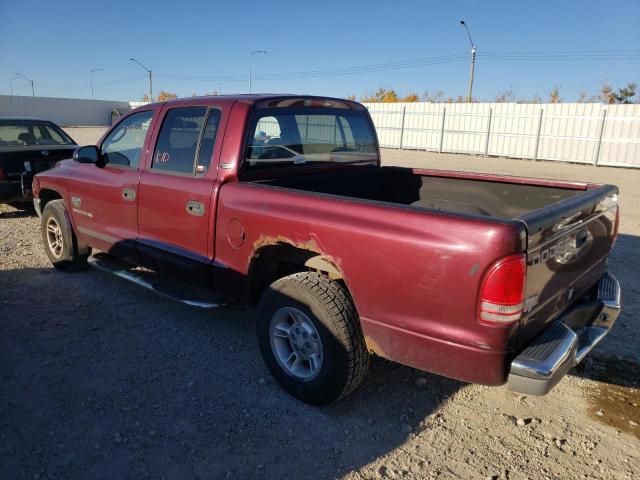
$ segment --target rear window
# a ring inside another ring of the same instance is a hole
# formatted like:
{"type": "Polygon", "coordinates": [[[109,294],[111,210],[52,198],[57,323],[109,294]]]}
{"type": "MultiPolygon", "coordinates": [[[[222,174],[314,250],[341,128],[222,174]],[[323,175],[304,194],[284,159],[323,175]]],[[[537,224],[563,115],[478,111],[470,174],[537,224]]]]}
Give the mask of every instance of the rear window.
{"type": "Polygon", "coordinates": [[[22,121],[12,124],[0,124],[0,146],[14,146],[18,147],[22,146],[51,145],[73,145],[74,143],[64,132],[50,124],[46,123],[31,123],[22,121]]]}
{"type": "Polygon", "coordinates": [[[372,123],[364,112],[333,109],[279,109],[260,112],[251,125],[246,154],[245,169],[271,168],[281,166],[327,163],[362,163],[369,164],[378,162],[378,150],[372,123]]]}
{"type": "Polygon", "coordinates": [[[183,107],[170,109],[166,115],[159,133],[151,168],[154,170],[184,174],[203,174],[209,168],[214,147],[220,116],[220,110],[203,107],[183,107]]]}

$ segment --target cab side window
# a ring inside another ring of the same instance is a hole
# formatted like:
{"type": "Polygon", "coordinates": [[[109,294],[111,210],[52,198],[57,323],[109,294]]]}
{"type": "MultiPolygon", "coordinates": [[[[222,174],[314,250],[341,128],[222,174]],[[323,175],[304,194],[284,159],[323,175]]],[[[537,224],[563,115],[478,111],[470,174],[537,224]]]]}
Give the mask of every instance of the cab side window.
{"type": "Polygon", "coordinates": [[[139,165],[141,154],[149,127],[153,116],[154,111],[142,111],[131,115],[120,122],[109,134],[102,144],[101,152],[107,164],[111,164],[122,165],[137,168],[139,165]]]}
{"type": "Polygon", "coordinates": [[[169,110],[166,114],[159,133],[153,157],[152,170],[186,174],[203,174],[208,169],[213,152],[221,112],[215,108],[210,110],[206,107],[180,107],[169,110]]]}

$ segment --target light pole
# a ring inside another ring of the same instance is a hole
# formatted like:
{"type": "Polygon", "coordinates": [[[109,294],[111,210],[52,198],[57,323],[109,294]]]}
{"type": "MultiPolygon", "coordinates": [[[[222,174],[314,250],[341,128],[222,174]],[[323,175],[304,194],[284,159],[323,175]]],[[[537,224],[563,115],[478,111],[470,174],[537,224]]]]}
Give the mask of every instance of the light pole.
{"type": "Polygon", "coordinates": [[[252,59],[254,55],[259,54],[267,54],[267,52],[262,50],[251,51],[250,55],[249,68],[250,66],[249,85],[249,93],[253,92],[252,91],[252,59]]]}
{"type": "Polygon", "coordinates": [[[137,60],[133,58],[128,59],[136,63],[142,67],[142,68],[148,72],[149,76],[149,94],[150,102],[153,102],[152,85],[152,71],[137,60]]]}
{"type": "Polygon", "coordinates": [[[10,95],[13,96],[13,81],[20,78],[21,77],[15,76],[10,78],[10,95]]]}
{"type": "Polygon", "coordinates": [[[35,96],[34,81],[29,79],[23,75],[19,73],[16,73],[16,75],[20,78],[22,78],[29,82],[31,84],[32,92],[32,96],[35,96]]]}
{"type": "Polygon", "coordinates": [[[472,92],[474,77],[474,70],[476,54],[476,48],[472,40],[468,27],[465,22],[461,19],[460,23],[465,29],[468,35],[471,47],[471,56],[470,75],[468,91],[468,102],[472,102],[472,92]]]}
{"type": "Polygon", "coordinates": [[[93,76],[94,72],[99,71],[104,71],[107,69],[101,68],[96,68],[94,69],[90,69],[90,83],[91,97],[92,101],[94,99],[93,80],[93,76]]]}

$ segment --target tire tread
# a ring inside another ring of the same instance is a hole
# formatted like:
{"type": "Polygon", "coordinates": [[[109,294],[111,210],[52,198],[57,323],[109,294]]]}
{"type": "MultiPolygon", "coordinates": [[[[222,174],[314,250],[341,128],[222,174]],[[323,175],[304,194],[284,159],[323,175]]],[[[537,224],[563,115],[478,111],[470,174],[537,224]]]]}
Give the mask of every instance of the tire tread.
{"type": "Polygon", "coordinates": [[[51,215],[55,216],[59,222],[64,224],[60,226],[65,228],[70,244],[69,254],[64,258],[57,260],[51,257],[49,257],[53,265],[57,268],[63,271],[69,272],[81,270],[87,268],[87,260],[92,250],[88,247],[82,247],[78,245],[78,241],[69,219],[63,199],[56,199],[48,202],[43,210],[41,220],[42,238],[47,255],[48,253],[45,235],[45,227],[46,219],[51,215]]]}
{"type": "Polygon", "coordinates": [[[344,345],[348,356],[347,379],[341,393],[333,402],[340,400],[354,391],[365,377],[369,363],[369,355],[366,345],[356,309],[346,288],[338,282],[334,281],[323,275],[315,272],[300,272],[279,279],[272,284],[272,288],[278,290],[288,285],[301,287],[323,304],[326,309],[331,313],[331,320],[335,331],[339,337],[339,341],[344,345]]]}

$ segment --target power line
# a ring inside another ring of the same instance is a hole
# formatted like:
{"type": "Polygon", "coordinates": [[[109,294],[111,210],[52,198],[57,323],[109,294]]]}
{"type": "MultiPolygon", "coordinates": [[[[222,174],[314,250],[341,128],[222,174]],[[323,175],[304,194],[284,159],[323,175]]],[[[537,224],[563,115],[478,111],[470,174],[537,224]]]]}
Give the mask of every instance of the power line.
{"type": "MultiPolygon", "coordinates": [[[[320,78],[405,69],[466,61],[467,53],[460,53],[436,57],[423,58],[377,64],[347,67],[276,73],[268,73],[252,76],[259,80],[284,80],[320,78]]],[[[477,54],[487,60],[506,61],[519,61],[523,60],[536,61],[550,61],[565,60],[569,61],[588,60],[640,60],[640,50],[584,50],[582,51],[524,51],[520,52],[508,51],[493,51],[481,52],[477,54]]],[[[203,75],[162,73],[157,76],[166,79],[196,81],[247,81],[248,75],[203,75]]]]}
{"type": "Polygon", "coordinates": [[[640,60],[640,55],[633,56],[605,57],[543,57],[504,57],[487,55],[480,53],[477,55],[485,61],[520,62],[520,61],[531,62],[550,62],[565,61],[569,62],[582,61],[635,61],[640,60]]]}
{"type": "MultiPolygon", "coordinates": [[[[411,68],[457,62],[467,59],[464,53],[443,56],[392,62],[387,63],[335,68],[288,72],[274,73],[269,73],[253,75],[253,78],[261,80],[297,79],[310,78],[322,78],[332,76],[340,76],[391,70],[411,68]]],[[[201,75],[171,74],[166,73],[157,75],[160,78],[182,80],[219,81],[247,81],[248,75],[201,75]]]]}
{"type": "MultiPolygon", "coordinates": [[[[382,63],[363,65],[299,71],[266,73],[253,75],[254,80],[280,80],[313,79],[408,69],[462,62],[466,62],[468,58],[468,53],[454,53],[449,55],[412,59],[382,63]]],[[[526,51],[480,51],[476,54],[485,61],[508,62],[531,61],[633,61],[640,60],[640,49],[626,50],[526,51]]],[[[180,81],[188,81],[247,82],[249,76],[245,74],[209,75],[163,73],[155,75],[159,78],[180,81]]],[[[147,75],[139,75],[93,83],[95,87],[100,87],[132,83],[145,79],[147,75]]],[[[38,84],[46,89],[77,90],[89,88],[90,83],[68,84],[38,84]]]]}
{"type": "Polygon", "coordinates": [[[581,54],[594,54],[631,53],[640,53],[640,49],[621,50],[618,49],[614,50],[571,50],[549,51],[540,50],[536,51],[496,51],[486,52],[484,53],[503,54],[522,54],[526,55],[537,54],[566,54],[570,55],[581,54]]]}
{"type": "MultiPolygon", "coordinates": [[[[122,84],[131,83],[147,78],[147,76],[143,74],[143,75],[134,76],[98,82],[94,82],[93,86],[105,86],[122,84]]],[[[50,89],[84,89],[90,87],[90,83],[88,81],[87,83],[71,84],[53,84],[39,83],[42,87],[46,87],[50,89]]]]}
{"type": "Polygon", "coordinates": [[[480,52],[479,55],[486,58],[506,60],[535,60],[539,61],[552,60],[635,60],[640,59],[640,50],[602,50],[600,51],[594,50],[588,51],[524,51],[520,52],[506,51],[494,51],[480,52]]]}

